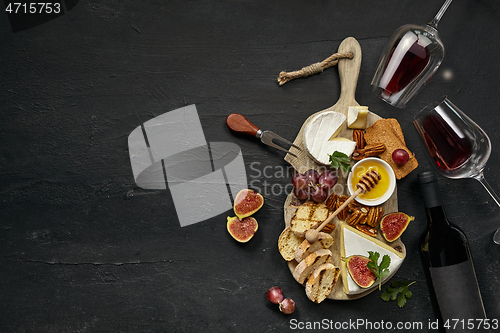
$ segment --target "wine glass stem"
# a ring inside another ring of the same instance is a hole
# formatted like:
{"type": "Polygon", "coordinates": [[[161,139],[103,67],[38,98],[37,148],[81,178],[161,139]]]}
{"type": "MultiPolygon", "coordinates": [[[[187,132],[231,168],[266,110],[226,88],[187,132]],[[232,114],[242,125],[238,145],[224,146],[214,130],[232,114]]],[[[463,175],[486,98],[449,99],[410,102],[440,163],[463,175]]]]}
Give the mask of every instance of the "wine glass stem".
{"type": "Polygon", "coordinates": [[[431,22],[428,23],[428,26],[429,25],[435,29],[437,29],[438,24],[440,20],[450,4],[451,4],[452,0],[446,0],[445,2],[434,18],[433,18],[431,22]]]}
{"type": "Polygon", "coordinates": [[[494,200],[499,207],[500,207],[500,199],[489,184],[484,177],[483,172],[482,172],[477,175],[473,178],[479,181],[490,195],[494,200]]]}

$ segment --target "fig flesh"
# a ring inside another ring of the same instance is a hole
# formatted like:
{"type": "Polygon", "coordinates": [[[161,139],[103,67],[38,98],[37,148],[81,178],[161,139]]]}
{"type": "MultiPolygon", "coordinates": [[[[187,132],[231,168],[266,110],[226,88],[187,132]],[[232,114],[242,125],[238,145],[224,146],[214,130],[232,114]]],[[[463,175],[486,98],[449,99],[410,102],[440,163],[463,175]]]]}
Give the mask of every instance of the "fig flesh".
{"type": "Polygon", "coordinates": [[[234,206],[233,208],[236,215],[241,219],[252,215],[256,212],[262,207],[264,203],[264,199],[261,194],[250,189],[244,189],[239,191],[234,200],[234,206]]]}
{"type": "Polygon", "coordinates": [[[358,255],[352,255],[344,260],[347,266],[350,275],[356,284],[362,288],[367,288],[373,285],[376,279],[375,274],[367,267],[367,263],[371,261],[370,259],[364,256],[358,255]]]}
{"type": "Polygon", "coordinates": [[[396,212],[394,213],[390,213],[386,215],[381,219],[380,224],[380,230],[382,235],[388,242],[392,242],[399,238],[403,233],[406,229],[410,221],[414,220],[414,217],[413,217],[401,212],[396,212]]]}
{"type": "Polygon", "coordinates": [[[237,217],[227,217],[227,229],[233,238],[239,242],[244,243],[249,241],[253,237],[255,233],[258,229],[258,224],[256,219],[252,217],[248,217],[241,219],[237,217]]]}

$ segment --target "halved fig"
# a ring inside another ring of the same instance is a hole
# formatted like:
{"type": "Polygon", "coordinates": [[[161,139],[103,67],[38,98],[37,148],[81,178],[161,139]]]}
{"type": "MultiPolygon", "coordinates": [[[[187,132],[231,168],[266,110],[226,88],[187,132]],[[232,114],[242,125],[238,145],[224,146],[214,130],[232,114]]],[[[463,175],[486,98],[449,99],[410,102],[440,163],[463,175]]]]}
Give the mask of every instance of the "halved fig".
{"type": "Polygon", "coordinates": [[[413,217],[401,212],[396,212],[394,213],[390,213],[386,215],[381,219],[380,224],[380,229],[381,233],[388,242],[392,242],[399,238],[403,233],[406,229],[410,221],[414,220],[414,217],[413,217]]]}
{"type": "Polygon", "coordinates": [[[239,242],[244,243],[249,241],[253,237],[255,233],[258,229],[258,224],[256,219],[252,217],[248,217],[241,219],[237,217],[227,217],[227,229],[231,236],[239,242]]]}
{"type": "Polygon", "coordinates": [[[241,219],[252,215],[256,212],[262,207],[264,203],[264,199],[261,194],[250,189],[244,189],[239,191],[234,200],[234,211],[237,216],[241,219]]]}
{"type": "Polygon", "coordinates": [[[371,261],[370,259],[364,256],[358,255],[352,255],[344,260],[347,266],[349,273],[356,284],[363,288],[367,288],[373,285],[376,279],[375,274],[367,267],[367,263],[371,261]]]}

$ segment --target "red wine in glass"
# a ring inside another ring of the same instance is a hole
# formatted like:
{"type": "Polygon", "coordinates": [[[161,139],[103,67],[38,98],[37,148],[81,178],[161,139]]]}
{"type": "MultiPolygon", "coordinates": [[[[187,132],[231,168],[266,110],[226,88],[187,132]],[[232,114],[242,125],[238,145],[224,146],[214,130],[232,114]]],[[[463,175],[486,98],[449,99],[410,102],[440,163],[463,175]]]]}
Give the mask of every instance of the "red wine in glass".
{"type": "Polygon", "coordinates": [[[398,93],[404,89],[420,74],[421,74],[429,63],[430,57],[430,53],[427,45],[431,42],[425,37],[417,38],[412,32],[408,32],[394,44],[387,58],[385,66],[386,70],[382,77],[380,86],[383,90],[382,94],[385,98],[389,98],[393,95],[398,93]]]}
{"type": "Polygon", "coordinates": [[[461,166],[471,157],[473,150],[473,144],[465,134],[458,128],[454,127],[449,124],[442,118],[435,115],[428,115],[423,119],[422,124],[425,142],[430,154],[434,161],[441,170],[445,172],[449,170],[455,170],[461,166]]]}
{"type": "Polygon", "coordinates": [[[407,105],[431,78],[442,62],[444,55],[444,46],[438,34],[437,26],[442,16],[448,7],[452,0],[446,0],[434,18],[426,25],[407,24],[396,30],[390,38],[383,51],[376,71],[371,83],[373,92],[384,101],[396,107],[403,108],[407,105]]]}
{"type": "MultiPolygon", "coordinates": [[[[448,99],[444,98],[441,102],[430,104],[415,116],[413,122],[421,138],[426,146],[429,156],[437,170],[444,176],[452,179],[471,178],[480,182],[500,208],[500,198],[486,180],[484,176],[484,169],[491,153],[491,142],[487,134],[472,120],[448,99]]],[[[493,237],[494,242],[500,245],[500,227],[495,233],[493,237]]]]}

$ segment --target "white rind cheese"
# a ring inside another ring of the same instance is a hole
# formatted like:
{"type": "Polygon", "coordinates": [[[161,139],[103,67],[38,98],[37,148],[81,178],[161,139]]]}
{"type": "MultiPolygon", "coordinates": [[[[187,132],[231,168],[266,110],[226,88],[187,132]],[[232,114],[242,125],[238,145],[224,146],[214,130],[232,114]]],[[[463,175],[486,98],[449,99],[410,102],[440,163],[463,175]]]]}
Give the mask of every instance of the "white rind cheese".
{"type": "Polygon", "coordinates": [[[337,137],[348,117],[340,113],[332,111],[327,111],[315,116],[307,125],[304,131],[303,140],[306,150],[316,162],[325,165],[330,165],[329,156],[336,151],[342,152],[348,156],[352,154],[355,148],[356,144],[354,141],[344,138],[337,137]]]}
{"type": "Polygon", "coordinates": [[[355,129],[366,129],[367,125],[368,106],[350,106],[348,109],[347,124],[348,128],[355,129]]]}
{"type": "MultiPolygon", "coordinates": [[[[369,256],[368,251],[377,252],[380,254],[380,261],[385,254],[390,255],[391,261],[389,268],[390,275],[383,280],[389,279],[393,272],[397,271],[403,262],[403,255],[388,245],[379,240],[366,235],[343,223],[341,223],[341,258],[347,258],[353,255],[361,255],[367,257],[369,256]]],[[[341,270],[344,292],[349,295],[358,294],[378,286],[378,278],[376,281],[370,288],[361,288],[356,284],[348,272],[345,262],[341,262],[341,270]]]]}

